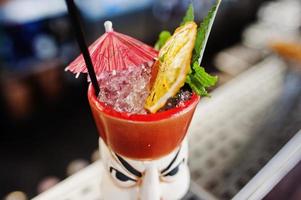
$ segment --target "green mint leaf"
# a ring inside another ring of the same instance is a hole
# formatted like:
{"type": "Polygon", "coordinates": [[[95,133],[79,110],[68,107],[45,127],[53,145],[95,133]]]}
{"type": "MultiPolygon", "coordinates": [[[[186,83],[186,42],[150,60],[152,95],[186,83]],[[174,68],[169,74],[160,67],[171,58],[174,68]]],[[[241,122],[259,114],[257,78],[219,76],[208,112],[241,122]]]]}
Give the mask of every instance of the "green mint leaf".
{"type": "Polygon", "coordinates": [[[201,96],[209,96],[208,92],[207,92],[206,88],[213,86],[216,84],[218,79],[217,76],[212,76],[206,72],[204,68],[199,66],[198,62],[194,62],[192,66],[192,72],[186,76],[186,83],[188,83],[192,90],[201,96]]]}
{"type": "Polygon", "coordinates": [[[199,28],[198,29],[195,45],[194,51],[193,58],[192,62],[198,61],[199,64],[201,64],[202,59],[207,42],[209,37],[214,20],[220,4],[222,0],[216,0],[216,2],[213,6],[209,11],[207,15],[204,19],[199,28]]]}
{"type": "Polygon", "coordinates": [[[186,78],[186,82],[195,93],[200,96],[209,96],[208,92],[207,92],[205,87],[204,87],[196,80],[194,76],[190,74],[186,78]]]}
{"type": "Polygon", "coordinates": [[[155,48],[156,50],[160,50],[162,47],[171,36],[171,33],[168,31],[164,31],[166,30],[162,31],[159,35],[158,41],[155,43],[155,48]]]}
{"type": "Polygon", "coordinates": [[[195,44],[192,60],[191,72],[187,75],[186,80],[186,81],[194,92],[201,96],[209,96],[209,95],[206,89],[215,85],[216,84],[218,79],[217,76],[212,76],[206,72],[204,68],[200,66],[204,52],[211,30],[214,20],[220,4],[222,0],[216,0],[216,2],[210,10],[205,18],[198,29],[195,44]]]}
{"type": "Polygon", "coordinates": [[[188,8],[184,17],[180,25],[183,25],[187,22],[194,21],[194,9],[192,3],[191,3],[188,8]]]}
{"type": "Polygon", "coordinates": [[[201,85],[205,87],[205,88],[214,86],[217,82],[218,78],[217,76],[213,76],[207,73],[203,67],[199,66],[200,65],[196,62],[192,65],[194,72],[194,77],[198,80],[201,85]]]}

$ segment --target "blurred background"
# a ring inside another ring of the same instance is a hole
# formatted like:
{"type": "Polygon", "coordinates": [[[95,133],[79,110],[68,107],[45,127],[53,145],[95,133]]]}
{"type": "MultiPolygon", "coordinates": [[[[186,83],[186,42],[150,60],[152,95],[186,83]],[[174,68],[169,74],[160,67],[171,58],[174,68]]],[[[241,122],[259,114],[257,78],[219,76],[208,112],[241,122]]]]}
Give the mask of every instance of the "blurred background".
{"type": "MultiPolygon", "coordinates": [[[[65,66],[79,54],[78,46],[74,39],[72,26],[69,22],[64,1],[60,0],[45,1],[41,0],[0,0],[0,142],[0,200],[8,194],[17,196],[22,200],[24,195],[14,191],[22,191],[29,197],[33,197],[97,159],[98,135],[92,119],[86,96],[87,86],[86,77],[82,76],[75,79],[73,74],[64,71],[65,66]]],[[[223,0],[222,4],[213,28],[202,63],[209,72],[219,75],[220,79],[219,86],[224,84],[263,59],[270,54],[274,54],[269,45],[271,39],[292,44],[292,50],[296,46],[301,45],[300,33],[301,21],[301,4],[299,0],[223,0]]],[[[88,45],[104,33],[103,22],[111,19],[116,30],[134,37],[150,45],[154,44],[160,31],[164,29],[172,31],[177,27],[188,5],[192,1],[196,10],[197,21],[201,21],[214,1],[210,0],[91,0],[76,0],[80,11],[88,45]]],[[[292,89],[299,99],[301,81],[292,89]]],[[[296,130],[300,129],[299,125],[296,130]]]]}

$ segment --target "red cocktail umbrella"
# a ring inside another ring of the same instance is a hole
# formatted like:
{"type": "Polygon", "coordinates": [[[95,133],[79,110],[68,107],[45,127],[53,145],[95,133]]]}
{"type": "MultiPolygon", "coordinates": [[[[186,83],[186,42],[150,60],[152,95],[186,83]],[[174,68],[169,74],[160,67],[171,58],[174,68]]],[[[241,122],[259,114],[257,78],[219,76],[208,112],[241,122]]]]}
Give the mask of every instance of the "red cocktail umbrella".
{"type": "MultiPolygon", "coordinates": [[[[131,66],[138,67],[145,63],[152,62],[157,57],[158,53],[155,49],[129,36],[113,31],[112,27],[112,23],[106,20],[105,25],[106,32],[100,37],[91,45],[89,46],[89,50],[93,65],[97,76],[99,76],[102,72],[106,71],[121,70],[126,69],[131,66]]],[[[66,69],[76,74],[88,72],[82,54],[71,63],[69,65],[66,69]]]]}

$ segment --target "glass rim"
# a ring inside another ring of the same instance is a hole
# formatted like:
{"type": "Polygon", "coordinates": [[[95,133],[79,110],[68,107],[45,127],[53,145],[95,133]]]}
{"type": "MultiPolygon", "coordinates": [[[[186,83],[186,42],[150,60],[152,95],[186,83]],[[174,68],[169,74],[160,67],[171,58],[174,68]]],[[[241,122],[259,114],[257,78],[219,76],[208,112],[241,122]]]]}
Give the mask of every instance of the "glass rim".
{"type": "Polygon", "coordinates": [[[190,109],[194,108],[194,105],[198,103],[200,98],[197,94],[193,93],[190,99],[184,102],[181,106],[172,108],[166,111],[159,112],[155,113],[145,114],[131,114],[124,112],[119,112],[115,110],[111,107],[105,105],[105,103],[98,100],[95,94],[94,88],[93,88],[92,84],[89,84],[88,93],[88,99],[92,101],[91,103],[92,103],[96,106],[97,110],[98,110],[109,116],[113,118],[116,118],[122,120],[128,120],[138,122],[153,122],[158,121],[172,117],[178,115],[183,112],[190,109]]]}

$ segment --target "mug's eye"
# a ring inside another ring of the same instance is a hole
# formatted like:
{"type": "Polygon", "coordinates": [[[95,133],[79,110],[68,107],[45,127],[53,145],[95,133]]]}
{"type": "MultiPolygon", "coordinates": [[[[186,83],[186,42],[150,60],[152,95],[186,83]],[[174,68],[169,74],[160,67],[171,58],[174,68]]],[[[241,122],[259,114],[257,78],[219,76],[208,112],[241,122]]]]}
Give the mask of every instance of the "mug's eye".
{"type": "Polygon", "coordinates": [[[184,158],[182,162],[181,162],[175,167],[167,173],[166,174],[162,174],[161,179],[164,181],[168,182],[172,182],[176,180],[177,176],[177,173],[178,175],[181,169],[182,171],[181,167],[184,162],[185,164],[185,160],[184,158]]]}
{"type": "Polygon", "coordinates": [[[163,176],[173,176],[177,174],[179,170],[180,165],[177,166],[168,173],[163,176]]]}
{"type": "Polygon", "coordinates": [[[129,177],[118,170],[112,167],[110,167],[110,173],[113,178],[119,185],[124,187],[128,187],[132,186],[136,184],[137,180],[133,179],[134,178],[129,177]]]}

